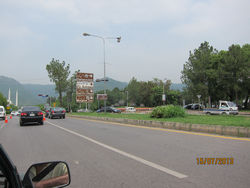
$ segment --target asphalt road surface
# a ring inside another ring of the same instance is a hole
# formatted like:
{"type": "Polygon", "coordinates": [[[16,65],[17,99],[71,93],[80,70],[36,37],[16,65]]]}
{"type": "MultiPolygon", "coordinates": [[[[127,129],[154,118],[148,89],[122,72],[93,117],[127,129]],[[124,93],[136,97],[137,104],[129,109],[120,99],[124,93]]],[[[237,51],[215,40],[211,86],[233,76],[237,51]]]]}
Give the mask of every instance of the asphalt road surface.
{"type": "Polygon", "coordinates": [[[19,117],[15,117],[6,124],[0,120],[0,142],[8,153],[20,173],[24,173],[31,164],[41,162],[59,160],[65,161],[69,164],[72,181],[70,187],[79,188],[83,187],[112,188],[128,187],[135,188],[145,188],[149,187],[162,188],[196,188],[205,187],[246,188],[250,188],[250,139],[234,139],[223,137],[215,137],[212,135],[195,134],[170,130],[137,127],[133,126],[97,121],[92,121],[74,118],[46,120],[44,125],[28,125],[20,128],[18,118],[19,117]],[[218,165],[197,165],[197,158],[234,158],[233,164],[218,165]]]}

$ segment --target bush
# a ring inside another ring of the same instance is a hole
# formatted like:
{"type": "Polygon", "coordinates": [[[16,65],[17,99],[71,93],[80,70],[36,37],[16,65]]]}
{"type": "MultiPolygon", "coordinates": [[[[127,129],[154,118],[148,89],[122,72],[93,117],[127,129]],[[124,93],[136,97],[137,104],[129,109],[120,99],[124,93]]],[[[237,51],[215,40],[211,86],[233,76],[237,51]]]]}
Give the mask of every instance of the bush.
{"type": "Polygon", "coordinates": [[[184,117],[185,115],[185,111],[182,107],[178,106],[170,105],[166,105],[168,106],[159,106],[153,109],[152,114],[151,112],[151,117],[160,118],[165,118],[180,117],[184,117]]]}

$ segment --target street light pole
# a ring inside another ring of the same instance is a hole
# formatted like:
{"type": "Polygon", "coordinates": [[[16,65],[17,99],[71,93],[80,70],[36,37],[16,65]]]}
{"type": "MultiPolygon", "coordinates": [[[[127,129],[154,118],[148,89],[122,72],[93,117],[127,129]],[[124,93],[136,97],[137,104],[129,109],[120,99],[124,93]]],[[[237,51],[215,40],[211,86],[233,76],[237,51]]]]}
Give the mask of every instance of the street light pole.
{"type": "Polygon", "coordinates": [[[128,91],[126,91],[127,95],[127,108],[128,106],[128,91]]]}
{"type": "MultiPolygon", "coordinates": [[[[104,94],[106,94],[106,63],[105,56],[106,58],[105,49],[105,39],[116,39],[118,43],[120,42],[121,38],[122,37],[104,37],[96,35],[85,33],[83,33],[83,36],[90,36],[98,38],[102,40],[103,42],[103,53],[104,69],[104,94]]],[[[104,110],[106,114],[106,100],[104,100],[104,110]]]]}

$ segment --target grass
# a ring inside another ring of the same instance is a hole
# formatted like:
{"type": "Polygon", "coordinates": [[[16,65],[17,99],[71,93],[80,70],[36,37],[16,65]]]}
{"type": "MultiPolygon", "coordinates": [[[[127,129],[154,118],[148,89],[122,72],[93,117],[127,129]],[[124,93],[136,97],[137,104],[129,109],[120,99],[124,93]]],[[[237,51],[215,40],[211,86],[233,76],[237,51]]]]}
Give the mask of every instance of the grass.
{"type": "Polygon", "coordinates": [[[186,117],[170,118],[151,118],[149,114],[125,114],[97,113],[87,113],[83,112],[81,113],[72,113],[72,115],[92,116],[103,117],[118,118],[131,119],[156,121],[173,122],[187,123],[194,124],[218,125],[228,126],[231,126],[250,127],[250,117],[244,116],[223,115],[186,115],[186,117]]]}

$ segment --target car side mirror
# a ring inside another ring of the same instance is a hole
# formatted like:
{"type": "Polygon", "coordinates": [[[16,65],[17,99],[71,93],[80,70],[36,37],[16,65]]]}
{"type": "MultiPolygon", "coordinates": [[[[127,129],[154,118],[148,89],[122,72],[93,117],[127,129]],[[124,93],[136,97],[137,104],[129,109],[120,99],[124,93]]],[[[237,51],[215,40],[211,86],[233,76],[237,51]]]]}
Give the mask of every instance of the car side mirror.
{"type": "Polygon", "coordinates": [[[22,182],[24,187],[27,188],[45,188],[60,187],[64,187],[69,185],[71,180],[70,177],[70,172],[67,163],[59,161],[55,162],[48,162],[35,164],[30,167],[26,173],[22,182]]]}

